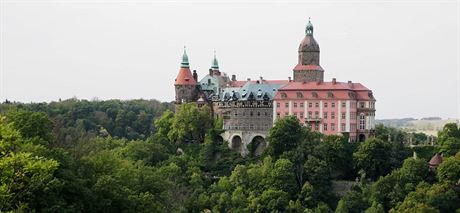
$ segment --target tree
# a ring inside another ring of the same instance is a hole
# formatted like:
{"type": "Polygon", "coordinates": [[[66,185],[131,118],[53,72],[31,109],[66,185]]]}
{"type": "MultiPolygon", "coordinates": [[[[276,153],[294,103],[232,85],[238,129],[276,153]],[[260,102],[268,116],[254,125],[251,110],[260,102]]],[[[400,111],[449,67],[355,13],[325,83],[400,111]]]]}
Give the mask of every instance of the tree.
{"type": "Polygon", "coordinates": [[[437,176],[440,182],[442,182],[453,185],[457,183],[460,179],[460,159],[456,159],[455,157],[448,157],[450,158],[445,158],[444,160],[439,166],[437,170],[437,176]]]}
{"type": "Polygon", "coordinates": [[[442,130],[438,132],[438,142],[442,143],[449,138],[460,138],[460,130],[456,123],[449,123],[445,124],[442,130]]]}
{"type": "Polygon", "coordinates": [[[19,131],[23,137],[28,138],[36,138],[40,139],[46,143],[51,142],[52,138],[52,134],[51,134],[53,127],[53,123],[44,112],[33,112],[22,110],[19,111],[15,111],[8,113],[7,118],[12,123],[13,127],[19,131]]]}
{"type": "Polygon", "coordinates": [[[441,141],[441,143],[439,151],[443,153],[446,156],[454,156],[460,149],[460,137],[458,138],[453,137],[449,137],[441,141]]]}
{"type": "Polygon", "coordinates": [[[268,146],[266,150],[267,153],[276,159],[285,152],[293,150],[299,145],[302,139],[305,135],[305,127],[301,126],[297,118],[292,116],[289,116],[284,118],[278,119],[275,123],[274,127],[270,129],[267,139],[268,143],[268,146]]]}
{"type": "Polygon", "coordinates": [[[360,193],[356,191],[350,191],[345,194],[345,196],[341,198],[335,211],[337,213],[355,213],[353,212],[359,213],[364,211],[368,206],[367,202],[365,201],[360,193]]]}
{"type": "Polygon", "coordinates": [[[388,173],[391,169],[390,164],[391,146],[387,143],[379,139],[375,138],[371,138],[360,144],[357,151],[353,153],[353,157],[356,163],[356,167],[359,169],[363,169],[370,178],[375,179],[380,176],[388,173]]]}
{"type": "Polygon", "coordinates": [[[254,197],[250,198],[250,204],[249,206],[250,212],[284,212],[285,208],[288,206],[289,202],[289,197],[288,193],[281,190],[278,190],[271,188],[268,189],[263,191],[263,193],[259,196],[261,197],[254,197]]]}
{"type": "Polygon", "coordinates": [[[282,190],[282,191],[291,193],[291,198],[298,190],[296,187],[295,177],[293,171],[293,165],[289,160],[285,159],[278,159],[275,163],[275,164],[270,174],[270,185],[275,189],[282,190]]]}
{"type": "Polygon", "coordinates": [[[158,137],[162,137],[167,138],[173,122],[174,115],[175,114],[168,110],[163,113],[163,114],[160,118],[154,121],[154,124],[156,131],[155,135],[158,137]]]}
{"type": "Polygon", "coordinates": [[[22,209],[22,211],[27,210],[28,200],[28,195],[34,191],[46,186],[53,178],[53,173],[59,165],[57,161],[47,159],[41,156],[35,156],[30,153],[21,151],[21,146],[24,145],[24,141],[18,130],[15,129],[13,124],[8,124],[5,122],[5,118],[0,116],[0,211],[6,211],[22,209]]]}
{"type": "Polygon", "coordinates": [[[170,129],[168,133],[168,137],[170,141],[179,143],[189,141],[193,142],[194,141],[202,142],[204,140],[205,134],[207,130],[213,127],[213,121],[211,117],[211,113],[208,106],[204,106],[199,108],[193,103],[188,103],[186,104],[182,104],[174,116],[170,129]]]}
{"type": "Polygon", "coordinates": [[[409,158],[404,161],[402,168],[395,170],[390,174],[380,178],[372,185],[371,190],[371,201],[377,203],[382,204],[385,209],[388,210],[404,200],[407,195],[412,191],[415,190],[415,186],[417,186],[420,182],[424,181],[428,174],[428,166],[425,160],[421,159],[415,159],[409,158]]]}

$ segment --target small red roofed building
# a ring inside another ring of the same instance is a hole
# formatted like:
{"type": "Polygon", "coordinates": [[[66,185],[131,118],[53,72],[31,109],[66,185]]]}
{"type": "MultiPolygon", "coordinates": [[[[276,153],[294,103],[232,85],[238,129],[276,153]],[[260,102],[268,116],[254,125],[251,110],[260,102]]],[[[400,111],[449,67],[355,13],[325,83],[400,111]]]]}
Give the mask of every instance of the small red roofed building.
{"type": "Polygon", "coordinates": [[[430,159],[429,163],[429,167],[430,171],[436,171],[437,167],[443,162],[443,156],[438,153],[437,153],[430,159]]]}

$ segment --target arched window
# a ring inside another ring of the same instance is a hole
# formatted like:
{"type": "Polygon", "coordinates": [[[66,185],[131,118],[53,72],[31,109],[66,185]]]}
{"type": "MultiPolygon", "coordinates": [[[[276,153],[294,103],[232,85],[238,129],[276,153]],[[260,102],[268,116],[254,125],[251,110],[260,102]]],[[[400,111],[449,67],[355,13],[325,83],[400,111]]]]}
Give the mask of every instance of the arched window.
{"type": "Polygon", "coordinates": [[[360,116],[359,122],[359,126],[360,130],[364,130],[365,128],[365,117],[364,113],[361,113],[360,116]]]}

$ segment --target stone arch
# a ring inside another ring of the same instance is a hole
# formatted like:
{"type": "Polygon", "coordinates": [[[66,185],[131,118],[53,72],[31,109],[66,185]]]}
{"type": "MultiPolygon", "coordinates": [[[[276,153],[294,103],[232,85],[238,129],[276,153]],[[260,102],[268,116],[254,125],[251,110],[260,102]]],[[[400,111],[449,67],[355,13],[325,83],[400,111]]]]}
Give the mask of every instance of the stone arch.
{"type": "Polygon", "coordinates": [[[262,155],[263,152],[267,146],[267,143],[264,137],[260,135],[255,135],[250,142],[251,150],[248,150],[252,153],[249,153],[255,156],[259,156],[262,155]]]}
{"type": "Polygon", "coordinates": [[[358,137],[358,141],[360,142],[364,142],[366,138],[367,137],[363,134],[360,134],[358,137]]]}
{"type": "Polygon", "coordinates": [[[242,146],[242,140],[241,136],[237,135],[234,135],[231,140],[231,149],[237,150],[240,151],[242,146]]]}
{"type": "Polygon", "coordinates": [[[216,143],[220,145],[223,144],[224,140],[222,136],[218,135],[217,137],[216,135],[216,143]]]}

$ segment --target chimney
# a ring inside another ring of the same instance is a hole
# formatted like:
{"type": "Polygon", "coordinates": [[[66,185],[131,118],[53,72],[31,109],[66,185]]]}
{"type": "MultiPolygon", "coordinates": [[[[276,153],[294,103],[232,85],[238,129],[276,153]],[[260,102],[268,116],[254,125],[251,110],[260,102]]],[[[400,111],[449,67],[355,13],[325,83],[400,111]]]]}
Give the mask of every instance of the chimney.
{"type": "Polygon", "coordinates": [[[352,81],[348,81],[348,86],[349,84],[350,88],[354,88],[353,87],[352,81]]]}
{"type": "Polygon", "coordinates": [[[236,75],[232,75],[231,79],[232,81],[236,81],[236,75]]]}
{"type": "Polygon", "coordinates": [[[198,82],[198,81],[197,78],[198,80],[198,75],[196,71],[197,70],[193,70],[193,77],[196,82],[198,82]]]}
{"type": "Polygon", "coordinates": [[[293,81],[291,79],[291,77],[288,77],[289,82],[293,81]]]}
{"type": "Polygon", "coordinates": [[[211,69],[209,69],[209,75],[212,76],[213,76],[213,70],[211,69]]]}
{"type": "Polygon", "coordinates": [[[336,82],[336,78],[332,78],[332,84],[334,84],[335,86],[336,82]]]}
{"type": "Polygon", "coordinates": [[[260,76],[260,81],[262,84],[264,80],[262,76],[260,76]]]}
{"type": "Polygon", "coordinates": [[[247,78],[247,81],[251,81],[251,78],[247,78]]]}

